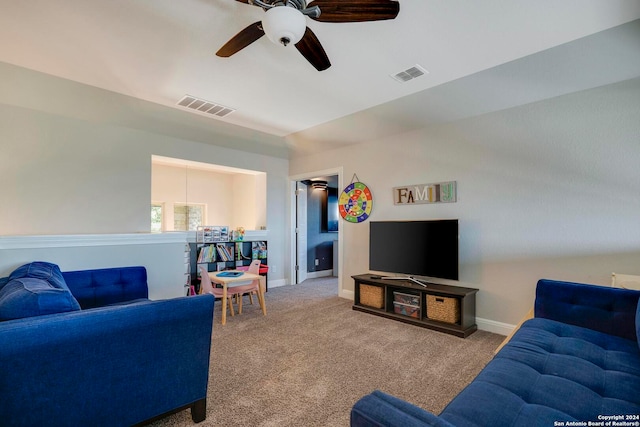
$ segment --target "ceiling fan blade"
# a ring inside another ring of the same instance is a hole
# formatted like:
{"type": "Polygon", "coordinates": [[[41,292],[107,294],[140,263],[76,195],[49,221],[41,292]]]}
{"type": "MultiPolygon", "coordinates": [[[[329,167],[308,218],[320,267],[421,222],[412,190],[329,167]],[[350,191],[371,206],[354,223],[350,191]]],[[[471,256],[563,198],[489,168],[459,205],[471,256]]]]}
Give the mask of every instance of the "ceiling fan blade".
{"type": "Polygon", "coordinates": [[[331,66],[331,64],[325,51],[316,36],[311,29],[307,27],[303,37],[295,46],[300,53],[319,71],[325,70],[331,66]]]}
{"type": "Polygon", "coordinates": [[[316,21],[337,23],[344,22],[360,22],[395,19],[399,12],[399,2],[390,0],[314,0],[308,7],[318,6],[321,11],[320,16],[316,18],[312,16],[309,16],[316,21]]]}
{"type": "Polygon", "coordinates": [[[216,52],[216,55],[222,57],[229,57],[246,47],[260,38],[265,34],[260,20],[245,28],[232,38],[216,52]]]}

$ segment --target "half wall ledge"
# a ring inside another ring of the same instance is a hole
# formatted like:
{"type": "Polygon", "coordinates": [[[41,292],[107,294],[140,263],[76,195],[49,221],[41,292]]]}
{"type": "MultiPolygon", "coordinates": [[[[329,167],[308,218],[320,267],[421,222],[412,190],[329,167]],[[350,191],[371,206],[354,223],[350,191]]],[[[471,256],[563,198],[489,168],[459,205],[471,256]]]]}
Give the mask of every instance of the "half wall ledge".
{"type": "Polygon", "coordinates": [[[0,236],[0,250],[45,248],[68,247],[97,246],[111,246],[151,244],[182,243],[187,243],[188,232],[168,232],[166,233],[136,233],[114,234],[90,234],[68,235],[32,235],[0,236]]]}

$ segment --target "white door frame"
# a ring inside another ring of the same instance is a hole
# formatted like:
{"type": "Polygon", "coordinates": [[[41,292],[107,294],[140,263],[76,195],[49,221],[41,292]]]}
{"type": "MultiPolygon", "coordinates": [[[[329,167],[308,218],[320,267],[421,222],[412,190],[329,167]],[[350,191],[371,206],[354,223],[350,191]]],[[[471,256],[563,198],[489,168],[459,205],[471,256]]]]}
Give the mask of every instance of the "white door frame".
{"type": "Polygon", "coordinates": [[[307,246],[308,248],[307,231],[308,226],[307,219],[307,199],[308,195],[306,191],[310,188],[300,181],[296,181],[296,191],[295,195],[296,205],[296,220],[294,224],[293,231],[295,234],[295,248],[294,269],[293,284],[299,284],[303,282],[307,279],[307,246]]]}
{"type": "MultiPolygon", "coordinates": [[[[319,176],[337,175],[338,179],[338,195],[343,188],[343,167],[337,167],[318,171],[295,175],[289,177],[290,182],[289,187],[290,201],[289,206],[291,207],[290,218],[291,229],[290,236],[291,237],[290,246],[291,250],[290,255],[290,264],[289,283],[296,284],[295,280],[296,276],[295,271],[296,249],[296,235],[295,231],[296,217],[296,201],[295,197],[296,183],[303,180],[315,178],[319,176]]],[[[339,224],[338,241],[338,277],[339,295],[342,295],[343,286],[342,284],[343,258],[344,254],[343,247],[343,235],[341,223],[339,224]]]]}

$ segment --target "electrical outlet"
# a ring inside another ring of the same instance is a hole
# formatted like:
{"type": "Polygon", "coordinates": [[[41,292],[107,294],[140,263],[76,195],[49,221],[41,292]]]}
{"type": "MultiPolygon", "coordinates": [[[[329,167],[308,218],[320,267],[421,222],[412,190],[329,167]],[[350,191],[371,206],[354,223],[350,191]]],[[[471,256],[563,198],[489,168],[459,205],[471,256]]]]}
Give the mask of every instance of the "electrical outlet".
{"type": "Polygon", "coordinates": [[[270,267],[272,273],[276,273],[277,269],[275,265],[274,265],[270,267]]]}
{"type": "Polygon", "coordinates": [[[319,260],[317,259],[315,259],[315,266],[319,266],[319,260]]]}

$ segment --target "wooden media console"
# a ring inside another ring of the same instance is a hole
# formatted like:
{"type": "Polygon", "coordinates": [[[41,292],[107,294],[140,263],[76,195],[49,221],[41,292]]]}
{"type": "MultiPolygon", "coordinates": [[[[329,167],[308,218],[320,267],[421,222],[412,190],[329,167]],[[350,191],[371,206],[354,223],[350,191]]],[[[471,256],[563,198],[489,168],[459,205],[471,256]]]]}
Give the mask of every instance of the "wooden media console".
{"type": "Polygon", "coordinates": [[[410,280],[390,279],[375,274],[364,274],[351,277],[355,280],[353,309],[364,312],[423,327],[465,338],[477,330],[477,326],[475,322],[475,296],[479,289],[454,285],[450,282],[459,283],[449,280],[432,278],[419,280],[426,286],[419,285],[410,280]]]}

